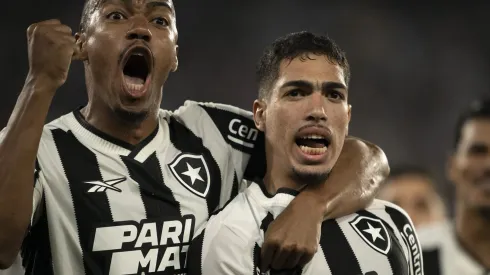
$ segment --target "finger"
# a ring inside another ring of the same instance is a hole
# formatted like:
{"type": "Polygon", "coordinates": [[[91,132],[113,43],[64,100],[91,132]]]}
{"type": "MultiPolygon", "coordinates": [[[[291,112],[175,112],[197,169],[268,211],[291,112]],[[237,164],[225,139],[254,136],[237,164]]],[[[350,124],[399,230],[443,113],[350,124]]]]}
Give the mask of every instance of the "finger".
{"type": "Polygon", "coordinates": [[[303,267],[299,265],[299,263],[300,259],[304,256],[303,255],[302,253],[291,253],[287,259],[285,263],[283,268],[286,269],[292,269],[298,267],[303,267]]]}
{"type": "Polygon", "coordinates": [[[262,272],[264,272],[268,270],[270,266],[277,248],[276,246],[266,245],[268,244],[264,243],[261,253],[260,268],[262,272]]]}
{"type": "Polygon", "coordinates": [[[76,39],[72,35],[64,34],[58,34],[60,35],[60,39],[65,42],[70,44],[74,44],[76,43],[76,39]]]}
{"type": "Polygon", "coordinates": [[[277,270],[288,269],[289,269],[287,266],[287,261],[291,254],[291,252],[286,251],[276,250],[274,257],[271,263],[270,267],[277,270]]]}
{"type": "Polygon", "coordinates": [[[77,60],[82,60],[81,52],[78,46],[79,45],[74,45],[74,51],[72,57],[72,61],[77,60]]]}
{"type": "Polygon", "coordinates": [[[49,19],[51,20],[42,21],[36,24],[39,25],[57,25],[61,24],[60,20],[56,19],[49,19]]]}
{"type": "Polygon", "coordinates": [[[313,257],[309,255],[305,254],[303,254],[299,259],[297,265],[299,267],[303,267],[308,263],[310,262],[313,257]]]}
{"type": "Polygon", "coordinates": [[[69,26],[63,25],[58,25],[54,27],[55,30],[59,32],[72,35],[72,30],[69,26]]]}
{"type": "Polygon", "coordinates": [[[38,25],[37,24],[33,24],[29,26],[27,30],[27,36],[30,37],[31,37],[38,25]]]}

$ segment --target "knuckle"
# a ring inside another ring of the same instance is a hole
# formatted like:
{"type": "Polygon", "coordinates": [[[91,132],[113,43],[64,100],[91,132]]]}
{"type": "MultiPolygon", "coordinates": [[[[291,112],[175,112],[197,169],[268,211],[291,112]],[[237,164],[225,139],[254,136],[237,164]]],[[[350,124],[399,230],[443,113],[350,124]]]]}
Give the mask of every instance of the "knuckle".
{"type": "Polygon", "coordinates": [[[316,246],[312,247],[309,247],[304,250],[304,254],[308,255],[312,255],[311,256],[315,254],[317,251],[318,247],[316,246]]]}
{"type": "Polygon", "coordinates": [[[34,32],[37,26],[37,24],[31,24],[27,29],[27,34],[30,35],[34,32]]]}

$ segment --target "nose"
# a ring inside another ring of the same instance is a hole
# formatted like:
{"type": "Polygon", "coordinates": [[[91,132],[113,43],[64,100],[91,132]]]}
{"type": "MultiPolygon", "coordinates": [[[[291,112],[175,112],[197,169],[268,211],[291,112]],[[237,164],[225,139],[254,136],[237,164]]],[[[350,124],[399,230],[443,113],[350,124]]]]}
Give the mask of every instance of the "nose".
{"type": "Polygon", "coordinates": [[[126,37],[129,40],[143,40],[146,42],[150,42],[152,37],[152,34],[148,26],[148,23],[145,18],[133,18],[133,23],[130,30],[127,32],[126,37]]]}
{"type": "Polygon", "coordinates": [[[317,122],[321,121],[325,121],[327,120],[327,116],[325,110],[325,98],[322,93],[318,92],[315,92],[310,95],[309,105],[310,111],[308,114],[307,120],[309,121],[313,121],[317,122]]]}

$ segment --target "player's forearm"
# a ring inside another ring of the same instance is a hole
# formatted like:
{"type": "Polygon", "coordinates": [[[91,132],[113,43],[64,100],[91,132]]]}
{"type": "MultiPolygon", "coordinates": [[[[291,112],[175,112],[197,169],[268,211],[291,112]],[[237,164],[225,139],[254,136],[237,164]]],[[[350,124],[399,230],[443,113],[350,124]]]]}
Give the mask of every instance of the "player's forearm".
{"type": "Polygon", "coordinates": [[[44,124],[54,92],[35,79],[28,77],[9,120],[4,137],[0,145],[0,268],[5,268],[13,258],[20,246],[25,232],[29,225],[32,209],[34,178],[34,167],[39,144],[44,124]]]}
{"type": "Polygon", "coordinates": [[[313,207],[319,209],[323,215],[325,219],[335,218],[350,214],[366,207],[374,198],[381,184],[389,174],[389,167],[387,159],[383,151],[375,145],[365,141],[355,138],[347,138],[344,145],[343,150],[326,183],[327,184],[313,185],[308,186],[298,197],[303,196],[307,200],[313,203],[313,207]]]}

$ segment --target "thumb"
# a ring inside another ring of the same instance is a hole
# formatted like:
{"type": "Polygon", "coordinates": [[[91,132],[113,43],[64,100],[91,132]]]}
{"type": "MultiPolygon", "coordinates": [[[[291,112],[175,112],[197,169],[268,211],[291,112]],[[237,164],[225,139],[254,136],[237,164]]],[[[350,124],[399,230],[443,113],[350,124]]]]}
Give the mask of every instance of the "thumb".
{"type": "Polygon", "coordinates": [[[78,60],[79,61],[85,61],[88,59],[87,56],[86,52],[82,51],[82,50],[79,44],[77,43],[75,43],[73,47],[72,61],[78,60]]]}

